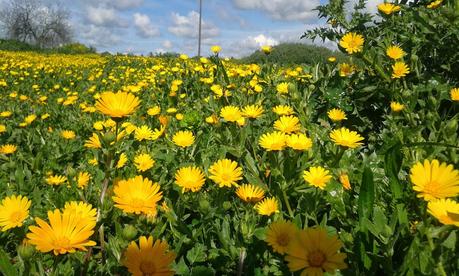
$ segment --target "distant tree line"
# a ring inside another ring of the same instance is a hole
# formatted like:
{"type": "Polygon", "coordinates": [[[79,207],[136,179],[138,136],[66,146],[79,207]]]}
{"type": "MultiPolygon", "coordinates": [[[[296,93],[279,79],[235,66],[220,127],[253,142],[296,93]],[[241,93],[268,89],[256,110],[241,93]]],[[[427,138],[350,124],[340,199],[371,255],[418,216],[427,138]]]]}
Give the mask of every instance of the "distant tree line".
{"type": "Polygon", "coordinates": [[[72,42],[72,31],[68,20],[69,16],[69,12],[58,4],[52,4],[46,5],[39,0],[9,0],[0,11],[0,19],[1,27],[6,35],[6,38],[34,45],[43,48],[55,48],[72,42]]]}

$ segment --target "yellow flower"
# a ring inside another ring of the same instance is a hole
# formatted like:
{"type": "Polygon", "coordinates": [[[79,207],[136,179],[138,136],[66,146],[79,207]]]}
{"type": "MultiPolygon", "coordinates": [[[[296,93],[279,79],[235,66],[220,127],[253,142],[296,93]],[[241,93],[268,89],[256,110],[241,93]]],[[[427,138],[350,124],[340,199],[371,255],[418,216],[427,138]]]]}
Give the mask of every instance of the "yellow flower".
{"type": "Polygon", "coordinates": [[[360,142],[365,139],[359,134],[355,131],[351,131],[345,127],[341,127],[343,128],[333,130],[329,135],[332,141],[337,145],[349,148],[356,148],[364,144],[360,142]]]}
{"type": "Polygon", "coordinates": [[[283,83],[278,84],[276,87],[277,92],[280,94],[288,94],[289,90],[288,88],[289,84],[285,82],[281,82],[283,83]]]}
{"type": "Polygon", "coordinates": [[[346,77],[352,75],[355,69],[356,68],[352,65],[346,63],[342,63],[338,65],[339,69],[339,75],[342,77],[346,77]]]}
{"type": "Polygon", "coordinates": [[[173,138],[172,139],[175,145],[176,144],[178,146],[183,147],[183,148],[191,146],[195,141],[195,138],[192,132],[187,130],[185,131],[180,131],[174,134],[173,138]]]}
{"type": "Polygon", "coordinates": [[[27,116],[24,120],[25,123],[28,124],[30,124],[38,117],[34,114],[27,116]]]}
{"type": "Polygon", "coordinates": [[[95,133],[93,133],[91,137],[87,140],[85,142],[84,146],[87,148],[92,148],[97,149],[102,148],[102,145],[98,135],[95,133]]]}
{"type": "Polygon", "coordinates": [[[140,101],[137,97],[132,94],[125,92],[120,92],[116,93],[110,92],[104,92],[101,96],[97,101],[95,106],[99,112],[104,114],[113,118],[122,118],[130,115],[140,106],[140,101]]]}
{"type": "Polygon", "coordinates": [[[61,132],[61,136],[65,139],[70,140],[75,139],[76,136],[74,131],[68,130],[64,130],[62,131],[61,132]]]}
{"type": "Polygon", "coordinates": [[[452,101],[459,101],[459,88],[452,88],[450,91],[450,96],[452,101]]]}
{"type": "Polygon", "coordinates": [[[238,187],[237,181],[242,179],[242,168],[238,167],[238,163],[234,161],[227,159],[223,159],[217,161],[210,166],[209,171],[210,175],[209,178],[215,182],[221,188],[225,186],[230,187],[233,185],[238,187]]]}
{"type": "Polygon", "coordinates": [[[177,109],[175,108],[168,108],[166,111],[166,113],[171,114],[173,114],[177,112],[177,109]]]}
{"type": "Polygon", "coordinates": [[[392,74],[392,78],[400,78],[404,77],[411,72],[410,71],[409,67],[403,62],[401,61],[398,62],[397,62],[393,65],[392,66],[393,72],[392,74]]]}
{"type": "Polygon", "coordinates": [[[242,110],[242,116],[249,118],[255,118],[253,119],[260,117],[264,112],[264,110],[262,106],[258,105],[247,105],[249,106],[245,106],[242,110]]]}
{"type": "Polygon", "coordinates": [[[264,45],[266,46],[261,46],[261,51],[267,55],[269,55],[272,51],[272,47],[268,45],[264,45]]]}
{"type": "Polygon", "coordinates": [[[152,107],[147,110],[147,114],[151,116],[155,116],[159,114],[160,114],[161,110],[162,109],[158,106],[153,106],[155,107],[152,107]]]}
{"type": "Polygon", "coordinates": [[[4,111],[0,113],[0,117],[2,117],[6,118],[11,116],[12,114],[12,112],[10,111],[4,111]]]}
{"type": "Polygon", "coordinates": [[[349,190],[351,189],[351,186],[348,175],[345,173],[341,173],[339,177],[339,180],[342,185],[344,189],[349,190]]]}
{"type": "Polygon", "coordinates": [[[60,254],[73,253],[77,250],[81,250],[86,251],[86,247],[97,245],[94,241],[89,240],[93,233],[96,222],[88,220],[82,220],[80,216],[75,212],[66,212],[62,213],[57,209],[53,211],[48,211],[49,224],[38,217],[35,220],[38,226],[30,226],[27,236],[29,243],[36,246],[37,250],[45,253],[51,251],[56,255],[60,254]]]}
{"type": "Polygon", "coordinates": [[[291,243],[296,237],[298,229],[292,222],[288,221],[281,220],[279,221],[275,221],[270,224],[266,233],[265,241],[272,247],[274,252],[281,254],[285,254],[288,248],[291,243]]]}
{"type": "Polygon", "coordinates": [[[89,182],[90,178],[91,180],[91,175],[87,172],[79,172],[77,179],[77,184],[78,188],[85,188],[89,182]]]}
{"type": "Polygon", "coordinates": [[[6,197],[1,201],[0,208],[0,223],[1,231],[6,231],[10,229],[22,226],[24,221],[29,215],[29,210],[31,202],[28,198],[21,195],[15,196],[17,195],[11,195],[13,196],[6,197]]]}
{"type": "Polygon", "coordinates": [[[236,195],[241,199],[246,202],[253,203],[260,201],[264,196],[264,192],[261,188],[251,184],[246,184],[238,187],[236,191],[236,195]]]}
{"type": "Polygon", "coordinates": [[[63,211],[63,215],[67,213],[71,213],[73,212],[83,220],[89,220],[95,222],[96,220],[97,210],[94,208],[92,208],[92,205],[81,201],[80,202],[74,201],[69,201],[71,202],[66,202],[63,211]]]}
{"type": "Polygon", "coordinates": [[[346,120],[347,118],[345,112],[343,110],[336,108],[329,110],[327,114],[330,119],[335,122],[340,122],[338,121],[346,120]]]}
{"type": "Polygon", "coordinates": [[[346,253],[339,253],[338,251],[343,245],[336,235],[328,236],[326,229],[319,227],[299,230],[295,239],[290,244],[287,250],[285,259],[288,263],[289,270],[293,272],[303,270],[301,275],[321,275],[325,272],[332,274],[334,273],[336,269],[344,269],[348,267],[344,261],[346,257],[346,253]]]}
{"type": "Polygon", "coordinates": [[[99,131],[103,130],[104,126],[104,122],[102,121],[97,121],[93,124],[93,128],[99,131]]]}
{"type": "Polygon", "coordinates": [[[6,126],[2,124],[0,124],[0,134],[4,132],[6,132],[6,126]]]}
{"type": "Polygon", "coordinates": [[[225,120],[229,122],[235,122],[241,118],[242,116],[242,114],[239,108],[235,106],[233,106],[229,105],[231,106],[226,106],[222,108],[220,112],[220,116],[225,120]]]}
{"type": "Polygon", "coordinates": [[[272,108],[273,112],[280,116],[287,115],[291,115],[295,113],[292,107],[285,105],[279,105],[272,108]]]}
{"type": "Polygon", "coordinates": [[[318,166],[316,167],[311,167],[310,166],[309,171],[303,171],[303,177],[306,182],[315,187],[319,188],[323,190],[328,182],[330,181],[331,177],[328,170],[327,170],[322,167],[318,166]]]}
{"type": "Polygon", "coordinates": [[[336,57],[332,56],[327,59],[327,60],[332,63],[336,62],[336,57]]]}
{"type": "Polygon", "coordinates": [[[17,146],[10,144],[6,144],[1,146],[0,147],[0,154],[4,154],[6,155],[11,154],[17,151],[17,146]]]}
{"type": "Polygon", "coordinates": [[[290,116],[282,116],[277,120],[274,123],[274,128],[286,134],[289,134],[293,132],[297,132],[299,131],[301,126],[298,117],[292,115],[290,116]]]}
{"type": "Polygon", "coordinates": [[[264,134],[260,137],[259,141],[259,145],[268,151],[277,151],[282,150],[284,149],[286,145],[287,135],[281,132],[277,131],[274,132],[265,134],[264,134]]]}
{"type": "Polygon", "coordinates": [[[300,134],[292,134],[288,136],[287,135],[286,142],[287,146],[293,149],[298,150],[306,150],[311,148],[312,146],[312,140],[302,133],[298,133],[300,134]]]}
{"type": "Polygon", "coordinates": [[[157,212],[157,204],[162,198],[162,192],[160,191],[160,187],[158,183],[154,183],[150,180],[141,176],[137,176],[126,180],[122,180],[117,183],[114,188],[114,195],[112,198],[116,207],[122,210],[126,213],[142,214],[149,215],[155,215],[157,212]]]}
{"type": "Polygon", "coordinates": [[[176,119],[180,121],[183,120],[184,116],[183,114],[179,113],[178,112],[175,116],[176,119]]]}
{"type": "Polygon", "coordinates": [[[142,125],[144,126],[138,127],[136,128],[134,138],[138,141],[149,140],[153,140],[153,131],[146,125],[142,125]]]}
{"type": "Polygon", "coordinates": [[[188,166],[190,167],[184,167],[179,169],[175,174],[175,182],[178,186],[182,188],[182,192],[189,190],[193,192],[199,191],[204,184],[205,182],[205,176],[201,169],[197,167],[193,166],[188,166]]]}
{"type": "Polygon", "coordinates": [[[211,46],[211,50],[214,54],[218,54],[221,50],[221,47],[217,45],[213,45],[215,46],[211,46]]]}
{"type": "Polygon", "coordinates": [[[152,276],[170,276],[174,275],[174,271],[169,268],[175,258],[175,254],[169,251],[167,242],[158,240],[154,241],[153,237],[149,237],[141,236],[139,240],[139,247],[135,241],[131,242],[126,250],[122,261],[123,265],[127,267],[129,272],[134,276],[143,276],[147,275],[152,276]]]}
{"type": "Polygon", "coordinates": [[[278,207],[278,201],[276,198],[272,197],[268,198],[266,198],[258,203],[253,207],[257,210],[258,214],[263,215],[269,216],[273,214],[273,213],[277,213],[279,212],[278,207]]]}
{"type": "Polygon", "coordinates": [[[390,105],[391,110],[394,112],[398,112],[402,111],[405,107],[403,104],[393,101],[392,101],[390,105]]]}
{"type": "Polygon", "coordinates": [[[386,50],[386,55],[392,59],[397,60],[403,58],[403,57],[405,54],[405,52],[399,46],[395,45],[390,45],[386,50]]]}
{"type": "Polygon", "coordinates": [[[413,184],[413,190],[419,193],[417,197],[423,198],[427,201],[450,197],[456,197],[459,193],[459,171],[454,169],[453,166],[446,163],[441,163],[435,159],[431,161],[425,159],[423,165],[420,161],[411,167],[410,174],[410,179],[413,184]]]}
{"type": "Polygon", "coordinates": [[[400,10],[400,6],[392,4],[393,3],[382,3],[377,6],[379,11],[387,15],[389,15],[400,10]]]}
{"type": "Polygon", "coordinates": [[[62,184],[67,181],[67,180],[66,176],[58,175],[51,175],[46,178],[46,180],[47,184],[54,185],[58,185],[62,184]]]}
{"type": "Polygon", "coordinates": [[[218,118],[214,113],[213,115],[206,117],[205,121],[210,124],[217,124],[219,119],[218,118]]]}
{"type": "Polygon", "coordinates": [[[361,52],[363,48],[364,40],[363,36],[362,35],[351,32],[350,33],[346,33],[341,39],[339,43],[340,46],[346,50],[348,54],[351,54],[361,52]]]}
{"type": "Polygon", "coordinates": [[[428,202],[428,212],[442,223],[442,224],[459,226],[459,203],[453,200],[444,198],[428,202]]]}
{"type": "Polygon", "coordinates": [[[149,154],[143,153],[145,154],[139,154],[135,156],[134,160],[134,164],[136,167],[138,171],[143,172],[152,168],[155,162],[151,157],[149,154]]]}
{"type": "Polygon", "coordinates": [[[118,161],[116,165],[116,168],[119,169],[123,167],[126,163],[128,159],[127,160],[127,156],[124,152],[120,154],[118,161]]]}
{"type": "Polygon", "coordinates": [[[91,159],[87,162],[91,165],[96,166],[98,165],[98,161],[97,158],[92,158],[94,159],[91,159]]]}
{"type": "Polygon", "coordinates": [[[438,0],[434,1],[428,4],[427,7],[427,8],[431,9],[435,9],[441,5],[443,1],[444,0],[438,0]]]}

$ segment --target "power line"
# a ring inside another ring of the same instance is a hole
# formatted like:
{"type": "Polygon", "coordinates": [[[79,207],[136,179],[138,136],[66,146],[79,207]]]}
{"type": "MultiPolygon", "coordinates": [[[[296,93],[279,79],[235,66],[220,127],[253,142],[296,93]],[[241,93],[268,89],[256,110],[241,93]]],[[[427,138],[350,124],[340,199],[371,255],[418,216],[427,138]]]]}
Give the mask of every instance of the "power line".
{"type": "Polygon", "coordinates": [[[198,57],[202,56],[201,55],[201,36],[202,20],[202,0],[199,0],[199,26],[198,43],[198,57]]]}

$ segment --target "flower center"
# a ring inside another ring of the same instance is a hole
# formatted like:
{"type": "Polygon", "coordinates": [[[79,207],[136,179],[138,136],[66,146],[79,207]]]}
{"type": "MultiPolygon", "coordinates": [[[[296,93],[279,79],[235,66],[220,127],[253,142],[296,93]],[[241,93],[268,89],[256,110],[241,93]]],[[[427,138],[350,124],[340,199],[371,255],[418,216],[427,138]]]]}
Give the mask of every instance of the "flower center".
{"type": "Polygon", "coordinates": [[[143,275],[144,276],[154,275],[157,271],[156,267],[154,262],[146,260],[143,260],[140,265],[140,269],[143,275]]]}
{"type": "Polygon", "coordinates": [[[436,197],[439,185],[437,181],[431,181],[427,183],[426,184],[424,188],[424,193],[430,195],[434,197],[436,197]]]}
{"type": "Polygon", "coordinates": [[[288,235],[284,234],[280,234],[278,235],[276,240],[279,245],[284,247],[288,245],[290,240],[288,235]]]}
{"type": "Polygon", "coordinates": [[[229,173],[225,172],[221,174],[221,178],[223,182],[231,182],[231,175],[229,173]]]}
{"type": "Polygon", "coordinates": [[[60,237],[56,239],[53,244],[55,248],[61,249],[65,249],[65,250],[72,247],[71,244],[70,240],[66,237],[60,237]]]}
{"type": "Polygon", "coordinates": [[[145,202],[144,199],[142,199],[138,197],[133,197],[130,202],[130,206],[133,208],[138,209],[144,208],[142,207],[145,206],[145,202]]]}
{"type": "Polygon", "coordinates": [[[322,267],[322,266],[326,259],[324,255],[321,251],[314,251],[308,255],[308,259],[309,263],[312,267],[322,267]]]}
{"type": "Polygon", "coordinates": [[[20,211],[16,211],[12,213],[11,212],[10,219],[13,223],[17,223],[18,224],[22,222],[22,212],[20,211]]]}

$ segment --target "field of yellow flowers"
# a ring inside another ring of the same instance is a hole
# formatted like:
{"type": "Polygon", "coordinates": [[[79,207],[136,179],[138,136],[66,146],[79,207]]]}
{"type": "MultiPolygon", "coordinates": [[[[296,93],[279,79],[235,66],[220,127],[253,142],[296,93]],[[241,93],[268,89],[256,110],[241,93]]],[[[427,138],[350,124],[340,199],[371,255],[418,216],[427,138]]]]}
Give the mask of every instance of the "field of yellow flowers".
{"type": "MultiPolygon", "coordinates": [[[[350,57],[347,62],[338,64],[333,56],[326,65],[281,67],[274,64],[242,64],[219,57],[220,46],[212,47],[213,55],[207,58],[163,58],[89,55],[48,55],[25,52],[0,52],[0,271],[2,275],[278,275],[321,275],[325,273],[348,275],[453,275],[459,266],[457,257],[459,216],[459,145],[458,141],[459,83],[456,50],[444,50],[458,45],[459,22],[438,15],[459,13],[459,3],[440,1],[413,5],[384,3],[378,6],[380,14],[376,22],[358,6],[351,20],[345,18],[343,5],[335,2],[319,8],[320,15],[328,20],[330,27],[309,32],[304,36],[330,38],[350,57]]],[[[273,49],[264,46],[261,50],[268,56],[273,49]]]]}

